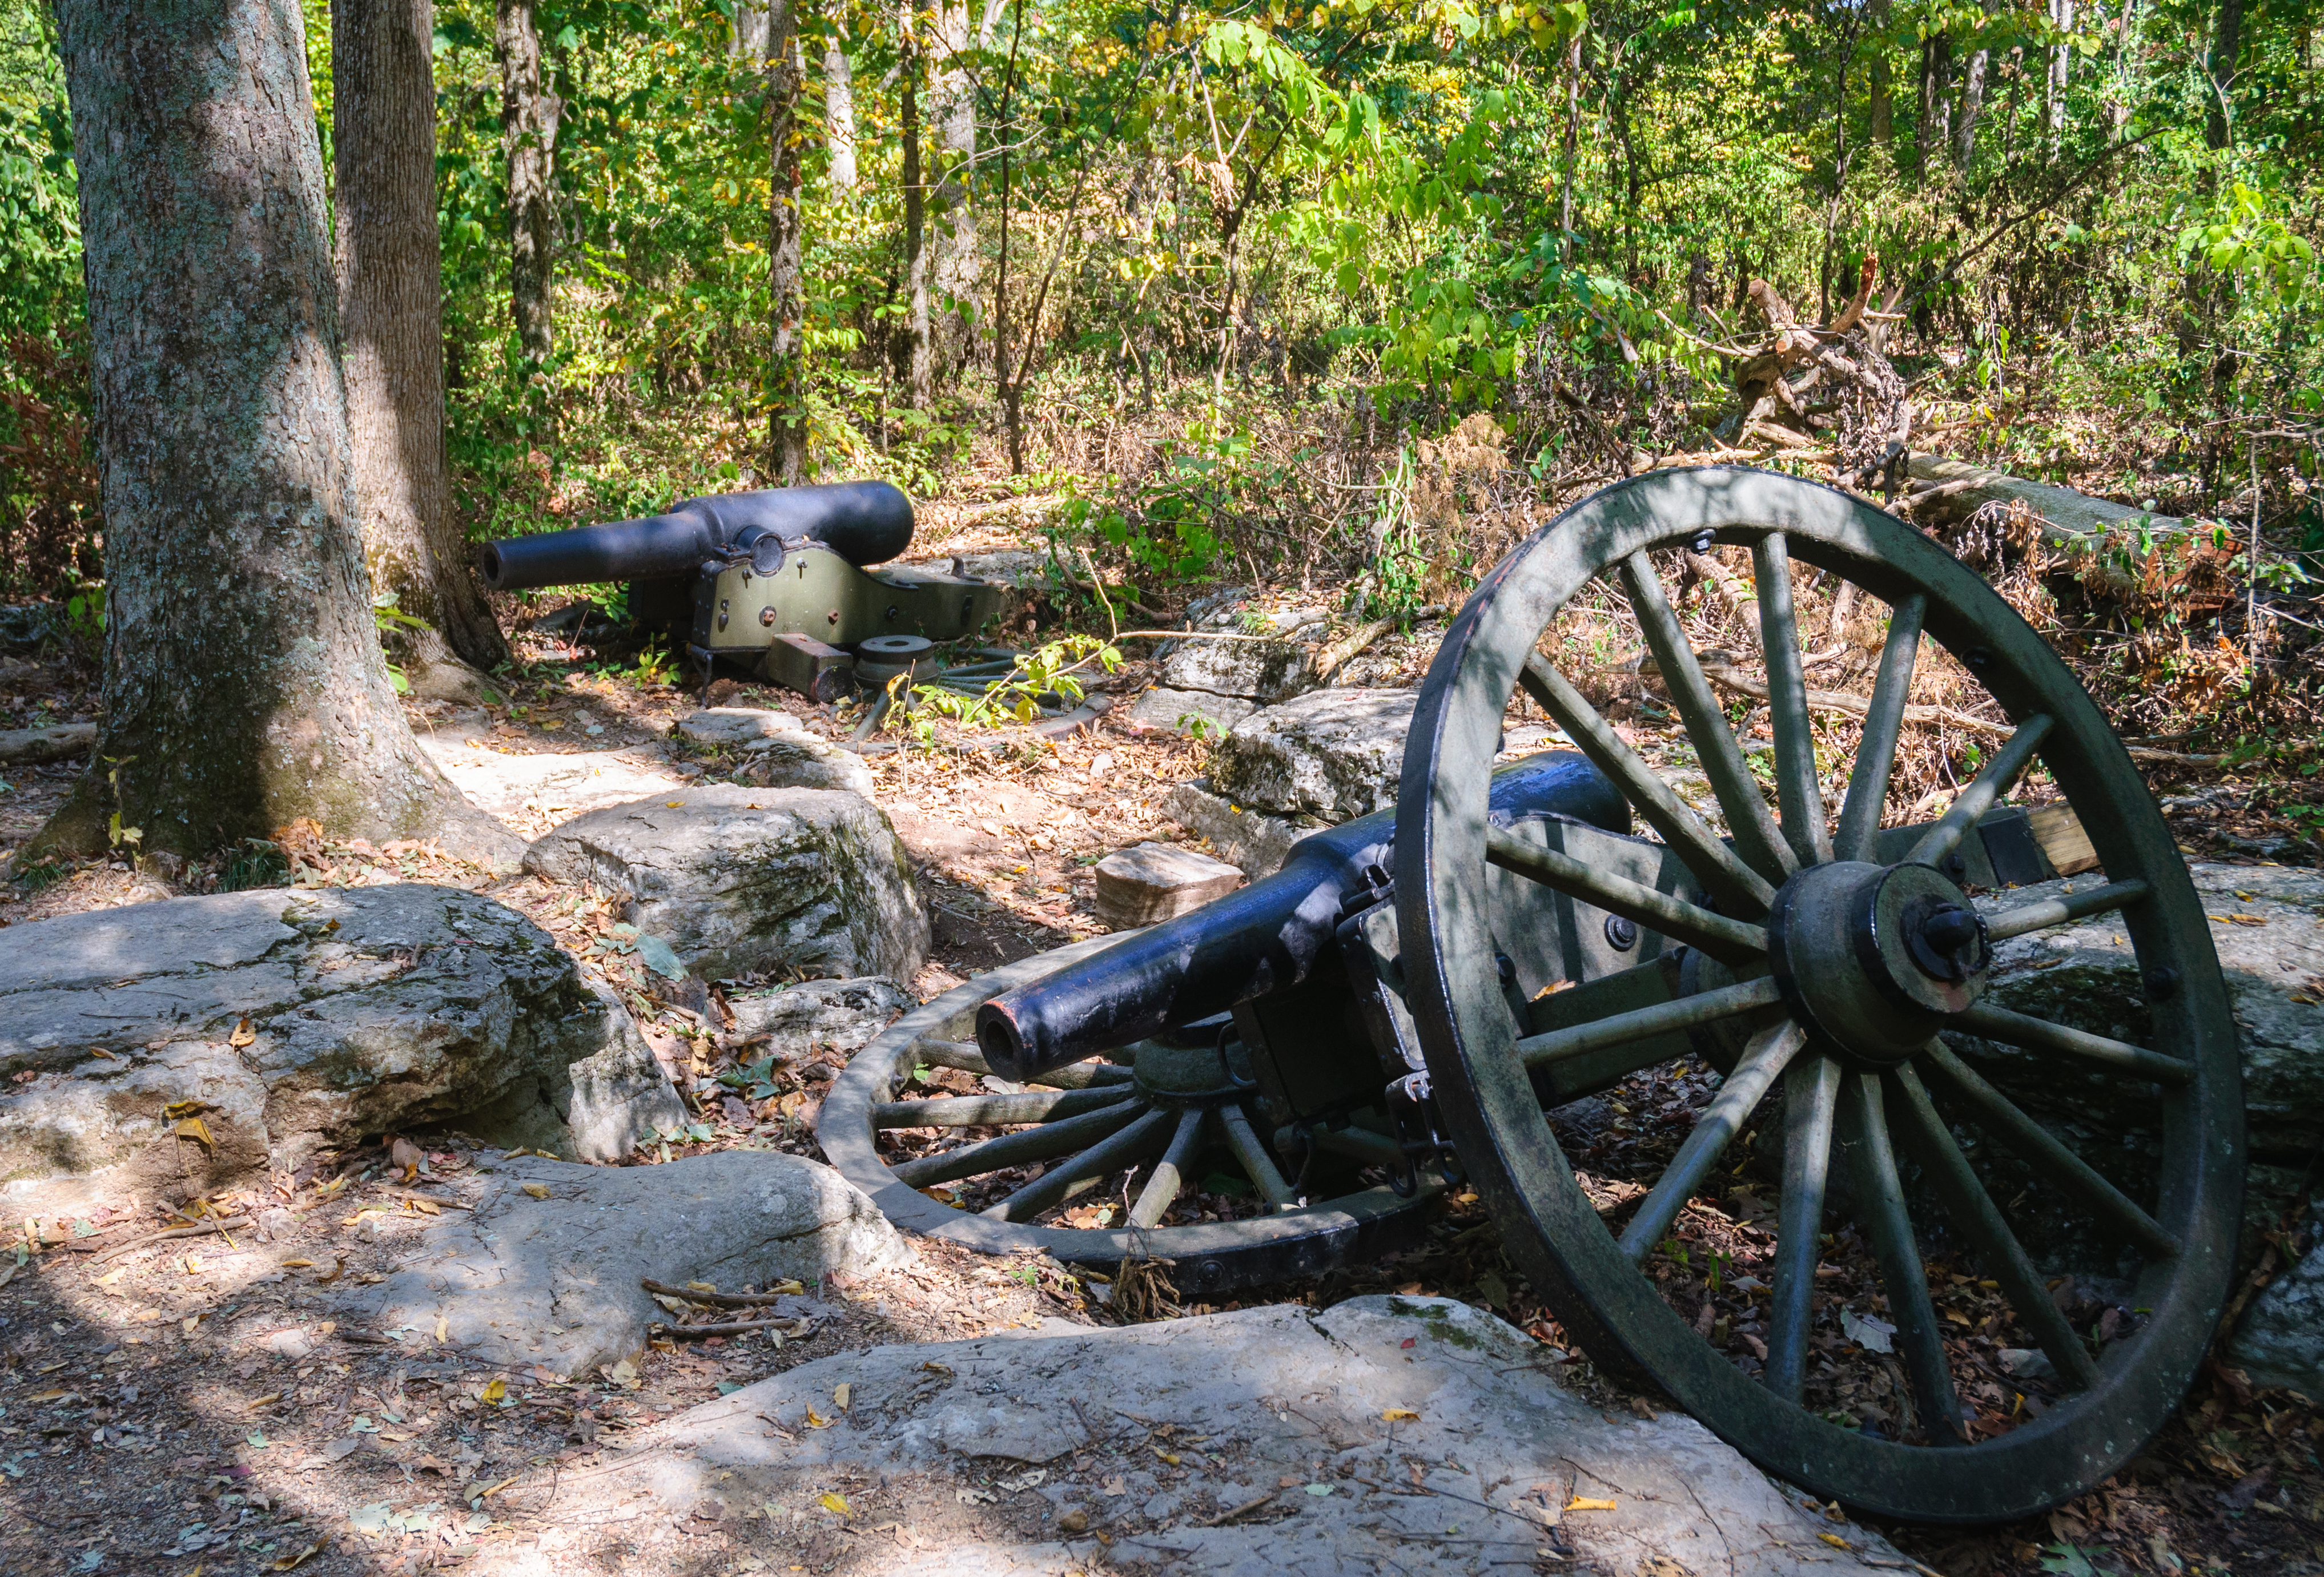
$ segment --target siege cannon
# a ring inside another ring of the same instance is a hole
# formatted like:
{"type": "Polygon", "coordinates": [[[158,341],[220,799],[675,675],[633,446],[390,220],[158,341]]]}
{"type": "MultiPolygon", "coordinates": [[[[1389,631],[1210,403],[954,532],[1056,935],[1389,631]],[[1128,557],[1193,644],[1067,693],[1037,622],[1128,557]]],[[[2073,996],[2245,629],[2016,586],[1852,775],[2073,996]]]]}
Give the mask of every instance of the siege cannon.
{"type": "Polygon", "coordinates": [[[2103,1481],[2164,1424],[2206,1353],[2233,1275],[2244,1164],[2237,1037],[2204,916],[2169,831],[2103,713],[2047,645],[1991,587],[1925,537],[1844,493],[1774,474],[1725,467],[1648,474],[1586,498],[1510,552],[1452,622],[1420,693],[1394,810],[1308,839],[1282,874],[1150,931],[1082,943],[999,969],[908,1013],[854,1057],[820,1108],[825,1153],[900,1225],[993,1252],[1044,1251],[1084,1267],[1156,1259],[1188,1295],[1316,1271],[1418,1230],[1456,1183],[1475,1191],[1532,1291],[1603,1370],[1672,1397],[1747,1456],[1820,1496],[1895,1517],[1971,1524],[2031,1516],[2103,1481]],[[1748,549],[1756,579],[1770,742],[1747,752],[1665,590],[1659,553],[1748,549]],[[2098,1024],[2055,1022],[1988,1001],[1996,945],[2104,916],[2123,926],[2144,991],[2098,1024]],[[1553,622],[1591,585],[1628,599],[1686,741],[1651,757],[1600,714],[1554,658],[1553,622]],[[1932,821],[1895,815],[1889,784],[1917,663],[1943,656],[2005,718],[1974,776],[1932,821]],[[2151,1104],[2158,1139],[2142,1166],[2093,1155],[1981,1074],[1969,1045],[2014,1048],[2047,1083],[2100,1078],[2151,1104]],[[1682,1139],[1594,1193],[1560,1144],[1583,1097],[1683,1078],[1702,1093],[1682,1139]],[[1806,689],[1794,566],[1887,611],[1885,644],[1866,697],[1806,689]],[[1987,1354],[1937,1313],[1950,1255],[1971,1262],[2031,1363],[2009,1375],[2017,1407],[1978,1406],[1987,1354]],[[1519,698],[1548,715],[1575,749],[1494,769],[1519,698]],[[2120,1291],[2115,1319],[2078,1325],[2051,1296],[2056,1277],[2093,1268],[2120,1291]],[[2079,1211],[2087,1241],[2038,1243],[2019,1213],[2037,1188],[2079,1211]],[[1756,1166],[1775,1207],[1747,1223],[1722,1212],[1724,1180],[1756,1166]],[[1854,728],[1853,762],[1819,754],[1812,706],[1854,728]],[[964,1069],[972,1091],[907,1099],[914,1072],[964,1069]],[[1827,1260],[1845,1240],[1867,1279],[1842,1299],[1827,1260]],[[2004,800],[2037,770],[2055,802],[2029,811],[2004,800]],[[2065,874],[2083,878],[2039,898],[2008,890],[2065,874]]]}
{"type": "Polygon", "coordinates": [[[898,655],[973,634],[1000,609],[1003,586],[965,574],[956,559],[949,571],[882,566],[909,548],[914,528],[913,508],[904,493],[886,483],[862,482],[740,493],[685,500],[663,514],[493,542],[480,550],[479,571],[494,591],[613,581],[628,582],[632,622],[676,636],[706,667],[722,659],[823,702],[853,686],[858,659],[882,665],[868,671],[883,678],[898,655]]]}

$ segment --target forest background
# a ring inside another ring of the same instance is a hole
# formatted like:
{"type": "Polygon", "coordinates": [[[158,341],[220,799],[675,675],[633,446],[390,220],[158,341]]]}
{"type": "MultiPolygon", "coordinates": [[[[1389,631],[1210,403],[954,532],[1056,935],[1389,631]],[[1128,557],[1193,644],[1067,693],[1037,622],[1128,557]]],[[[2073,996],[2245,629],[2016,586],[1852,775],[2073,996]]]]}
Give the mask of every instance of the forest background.
{"type": "MultiPolygon", "coordinates": [[[[1917,412],[1911,444],[2218,524],[2174,558],[2128,543],[2155,597],[2116,599],[2072,634],[2087,670],[2143,697],[2135,726],[2154,739],[2262,752],[2306,728],[2316,680],[2307,569],[2324,543],[2317,493],[2324,360],[2313,276],[2324,45],[2300,0],[1748,5],[1424,4],[1147,7],[1105,0],[941,0],[930,8],[627,0],[449,0],[434,9],[432,65],[449,509],[469,540],[650,512],[682,496],[812,476],[889,476],[917,494],[1035,495],[1064,547],[1092,549],[1152,601],[1213,577],[1277,576],[1342,586],[1351,615],[1389,616],[1457,595],[1493,551],[1487,535],[1431,516],[1426,476],[1456,429],[1491,452],[1469,482],[1545,505],[1659,457],[1733,439],[1738,366],[1767,327],[1755,278],[1811,320],[1830,320],[1872,263],[1879,337],[1917,412]]],[[[101,619],[104,567],[68,104],[53,18],[41,0],[0,0],[0,587],[101,619]]],[[[334,141],[333,17],[306,0],[306,40],[327,171],[334,141]]]]}

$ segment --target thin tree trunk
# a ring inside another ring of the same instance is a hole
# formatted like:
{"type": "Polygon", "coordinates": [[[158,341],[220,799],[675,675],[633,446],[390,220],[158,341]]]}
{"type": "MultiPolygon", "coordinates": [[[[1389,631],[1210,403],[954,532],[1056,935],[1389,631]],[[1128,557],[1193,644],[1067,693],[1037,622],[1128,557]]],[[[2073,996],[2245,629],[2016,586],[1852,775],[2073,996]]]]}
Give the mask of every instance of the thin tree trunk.
{"type": "Polygon", "coordinates": [[[770,469],[783,486],[804,481],[807,410],[803,343],[802,154],[807,129],[798,111],[802,87],[798,44],[797,0],[774,0],[769,5],[765,61],[771,159],[768,241],[771,336],[768,383],[770,469]]]}
{"type": "Polygon", "coordinates": [[[1578,31],[1569,46],[1566,63],[1566,111],[1562,153],[1558,252],[1561,263],[1570,259],[1577,146],[1580,115],[1579,101],[1582,36],[1578,31]]]}
{"type": "Polygon", "coordinates": [[[918,91],[922,58],[913,33],[911,14],[908,6],[902,22],[900,128],[905,235],[905,267],[908,304],[908,401],[914,410],[927,410],[932,404],[934,353],[929,283],[929,260],[926,231],[926,182],[918,91]]]}
{"type": "Polygon", "coordinates": [[[729,49],[730,57],[754,67],[768,58],[768,38],[770,18],[769,8],[765,4],[753,4],[749,0],[738,0],[733,13],[729,49]]]}
{"type": "Polygon", "coordinates": [[[853,194],[858,181],[857,139],[853,97],[853,63],[835,38],[825,46],[823,61],[825,81],[827,178],[831,189],[837,194],[853,194]]]}
{"type": "MultiPolygon", "coordinates": [[[[2061,152],[2066,119],[2066,100],[2072,50],[2070,43],[2059,42],[2050,49],[2044,110],[2045,125],[2051,155],[2054,161],[2061,152]]],[[[2075,23],[2074,0],[2049,0],[2051,21],[2062,32],[2070,33],[2075,23]]]]}
{"type": "Polygon", "coordinates": [[[1955,126],[1954,161],[1966,176],[1971,169],[1979,120],[1985,106],[1990,51],[1981,47],[1971,53],[1963,70],[1960,106],[1955,126]]]}
{"type": "Polygon", "coordinates": [[[495,46],[502,76],[503,148],[507,164],[507,202],[511,237],[511,287],[512,315],[524,356],[536,366],[549,361],[553,348],[553,222],[551,201],[555,149],[562,108],[561,100],[546,90],[533,0],[496,0],[495,46]]]}
{"type": "Polygon", "coordinates": [[[2226,150],[2232,142],[2230,97],[2241,51],[2241,34],[2245,6],[2244,0],[2219,0],[2206,61],[2209,88],[2206,115],[2206,143],[2213,151],[2226,150]]]}
{"type": "Polygon", "coordinates": [[[938,312],[931,328],[942,372],[955,375],[974,355],[978,330],[976,297],[982,269],[973,200],[976,151],[976,81],[969,65],[970,27],[967,0],[938,0],[936,9],[937,32],[930,90],[930,115],[945,165],[933,199],[934,244],[933,288],[938,312]]]}
{"type": "Polygon", "coordinates": [[[480,687],[447,659],[486,670],[508,659],[506,643],[466,564],[466,542],[452,515],[444,442],[444,376],[430,0],[338,0],[332,8],[337,270],[349,425],[366,558],[376,591],[396,595],[398,610],[427,627],[401,632],[414,686],[422,694],[467,695],[480,687]]]}
{"type": "Polygon", "coordinates": [[[26,851],[29,856],[120,847],[198,857],[309,816],[337,838],[432,837],[475,855],[512,858],[518,840],[465,803],[415,744],[391,685],[371,609],[337,346],[339,327],[321,161],[300,6],[294,0],[65,0],[56,7],[71,105],[106,542],[106,714],[94,769],[26,851]]]}
{"type": "Polygon", "coordinates": [[[1918,87],[1918,106],[1913,169],[1915,179],[1926,179],[1931,155],[1950,146],[1950,85],[1951,53],[1950,35],[1940,32],[1923,41],[1918,87]]]}

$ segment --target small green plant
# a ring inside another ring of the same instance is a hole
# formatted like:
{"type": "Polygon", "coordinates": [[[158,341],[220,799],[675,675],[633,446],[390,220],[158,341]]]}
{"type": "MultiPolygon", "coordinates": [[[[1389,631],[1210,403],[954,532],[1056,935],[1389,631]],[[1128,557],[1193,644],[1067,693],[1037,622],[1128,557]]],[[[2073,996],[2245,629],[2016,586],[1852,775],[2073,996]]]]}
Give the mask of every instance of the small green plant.
{"type": "Polygon", "coordinates": [[[290,881],[290,863],[277,844],[263,839],[245,838],[241,850],[229,859],[217,883],[218,891],[226,892],[284,886],[290,881]]]}
{"type": "Polygon", "coordinates": [[[66,600],[64,609],[67,628],[76,638],[91,646],[101,645],[106,621],[106,586],[103,581],[85,583],[78,586],[66,600]]]}
{"type": "Polygon", "coordinates": [[[108,821],[108,845],[117,851],[125,844],[134,851],[142,848],[142,827],[124,825],[119,776],[121,768],[134,761],[136,757],[106,757],[109,769],[106,780],[115,804],[108,821]]]}
{"type": "MultiPolygon", "coordinates": [[[[401,630],[425,630],[432,628],[423,621],[401,611],[398,605],[401,593],[392,590],[375,594],[371,602],[375,627],[383,637],[401,630]]],[[[410,687],[407,676],[400,665],[391,661],[387,665],[392,684],[399,694],[409,694],[410,687]]]]}
{"type": "Polygon", "coordinates": [[[1078,674],[1094,661],[1110,674],[1119,669],[1123,659],[1118,648],[1104,639],[1074,633],[1049,642],[1020,657],[1009,673],[991,682],[981,694],[968,695],[936,685],[912,684],[908,696],[901,693],[902,678],[890,682],[901,702],[902,722],[925,743],[933,739],[928,715],[944,716],[967,726],[1001,727],[1010,722],[1030,723],[1040,717],[1042,698],[1050,696],[1078,705],[1086,693],[1078,674]]]}

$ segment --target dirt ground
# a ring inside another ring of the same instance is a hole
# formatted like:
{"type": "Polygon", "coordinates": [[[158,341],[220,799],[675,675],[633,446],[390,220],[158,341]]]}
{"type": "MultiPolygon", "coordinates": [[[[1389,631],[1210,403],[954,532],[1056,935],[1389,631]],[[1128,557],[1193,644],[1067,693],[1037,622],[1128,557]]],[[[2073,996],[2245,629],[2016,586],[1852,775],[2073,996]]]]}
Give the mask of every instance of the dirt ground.
{"type": "MultiPolygon", "coordinates": [[[[361,1230],[364,1211],[429,1209],[395,1191],[386,1151],[373,1142],[272,1188],[206,1202],[217,1217],[287,1211],[260,1227],[126,1248],[159,1218],[91,1216],[60,1240],[0,1250],[0,1568],[11,1572],[345,1573],[455,1569],[492,1541],[529,1536],[555,1521],[558,1491],[629,1431],[784,1367],[875,1342],[945,1341],[1047,1319],[1111,1321],[1081,1279],[1051,1262],[1000,1262],[927,1241],[915,1268],[818,1289],[822,1320],[802,1338],[656,1342],[631,1373],[567,1385],[540,1371],[484,1369],[436,1348],[317,1322],[331,1283],[386,1276],[392,1251],[361,1230]]],[[[935,924],[935,955],[910,987],[924,1000],[996,964],[1101,932],[1090,865],[1139,839],[1187,840],[1155,807],[1163,788],[1203,770],[1201,743],[1134,727],[1117,711],[1081,734],[1010,748],[873,754],[877,797],[919,867],[935,924]]],[[[2237,1374],[2213,1367],[2163,1435],[2123,1475],[2050,1517],[2000,1530],[1883,1530],[1942,1577],[2096,1572],[2324,1573],[2324,1421],[2305,1397],[2253,1393],[2237,1374]]],[[[625,989],[666,1065],[699,1076],[739,1062],[715,1001],[663,1001],[622,940],[613,895],[464,864],[421,843],[375,849],[289,835],[278,846],[167,876],[115,861],[25,872],[0,892],[0,929],[78,910],[285,879],[310,886],[423,879],[483,890],[531,916],[594,971],[625,989]]],[[[521,663],[487,714],[493,748],[516,752],[659,749],[677,775],[723,777],[738,763],[673,740],[673,724],[705,698],[623,645],[582,646],[533,627],[553,607],[505,606],[521,663]]],[[[1445,1294],[1491,1308],[1565,1356],[1566,1381],[1622,1407],[1654,1408],[1601,1380],[1516,1273],[1471,1195],[1454,1203],[1410,1250],[1220,1305],[1398,1291],[1445,1294]]],[[[854,1526],[814,1516],[755,1531],[739,1570],[875,1572],[910,1541],[940,1538],[942,1519],[901,1484],[851,1489],[854,1526]]],[[[811,1123],[835,1057],[775,1072],[765,1097],[698,1100],[690,1138],[638,1157],[638,1165],[743,1143],[817,1157],[811,1123]]],[[[2155,786],[2189,853],[2246,860],[2281,855],[2292,825],[2257,786],[2216,776],[2155,786]]],[[[1608,1189],[1669,1153],[1695,1105],[1683,1079],[1626,1088],[1569,1143],[1608,1189]]],[[[95,717],[95,671],[84,659],[0,658],[0,728],[95,717]]],[[[0,799],[0,856],[24,842],[84,766],[10,769],[0,799]]],[[[1994,1324],[1989,1288],[1962,1272],[1941,1301],[1964,1327],[1963,1371],[1975,1374],[2010,1334],[1994,1324]]],[[[417,1192],[444,1201],[493,1153],[442,1133],[425,1136],[417,1192]]],[[[855,714],[721,679],[714,704],[779,706],[836,740],[855,714]]],[[[1372,683],[1416,677],[1436,633],[1425,628],[1367,654],[1372,683]]],[[[1011,530],[969,521],[927,544],[931,553],[1023,549],[1011,530]]],[[[1719,1250],[1750,1263],[1752,1177],[1730,1194],[1733,1236],[1719,1250]]],[[[2009,1425],[2008,1385],[1969,1388],[1995,1428],[2009,1425]]],[[[1101,686],[1126,697],[1146,680],[1136,661],[1101,686]]],[[[412,703],[415,729],[444,726],[451,708],[412,703]]],[[[1834,1246],[1846,1275],[1864,1274],[1860,1245],[1834,1246]]]]}

